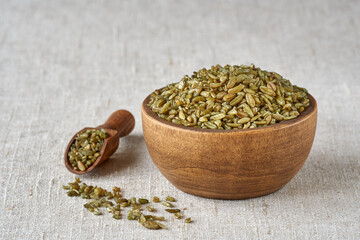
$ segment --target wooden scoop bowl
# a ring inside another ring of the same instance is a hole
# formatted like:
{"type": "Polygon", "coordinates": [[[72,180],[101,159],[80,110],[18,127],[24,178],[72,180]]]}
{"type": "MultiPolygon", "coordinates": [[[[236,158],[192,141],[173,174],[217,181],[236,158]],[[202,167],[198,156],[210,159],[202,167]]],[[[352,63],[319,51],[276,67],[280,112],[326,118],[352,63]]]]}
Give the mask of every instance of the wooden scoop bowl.
{"type": "Polygon", "coordinates": [[[65,165],[69,171],[75,174],[81,175],[89,172],[93,170],[97,166],[105,161],[117,150],[119,143],[119,138],[126,136],[133,130],[135,124],[135,120],[132,114],[125,110],[118,110],[111,114],[105,123],[99,126],[94,128],[86,127],[75,134],[72,138],[67,146],[64,156],[65,165]],[[68,158],[68,152],[71,146],[74,142],[77,135],[81,132],[88,129],[103,129],[110,135],[104,141],[100,154],[96,161],[88,168],[84,171],[74,170],[71,165],[68,158]]]}
{"type": "Polygon", "coordinates": [[[145,99],[142,106],[142,123],[145,141],[152,160],[164,176],[173,184],[182,191],[207,198],[230,199],[240,199],[256,197],[268,194],[280,189],[291,180],[300,169],[309,155],[315,135],[317,120],[317,105],[315,99],[309,94],[310,105],[297,118],[272,125],[253,129],[223,130],[216,130],[186,127],[169,122],[159,117],[147,106],[150,96],[145,99]]]}

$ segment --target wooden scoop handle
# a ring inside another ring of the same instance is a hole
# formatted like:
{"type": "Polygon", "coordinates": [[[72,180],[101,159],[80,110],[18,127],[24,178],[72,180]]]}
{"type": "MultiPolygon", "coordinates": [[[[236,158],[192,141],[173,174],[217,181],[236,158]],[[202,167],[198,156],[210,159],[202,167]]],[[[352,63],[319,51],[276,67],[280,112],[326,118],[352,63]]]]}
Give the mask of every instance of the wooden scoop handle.
{"type": "Polygon", "coordinates": [[[105,123],[97,127],[98,128],[110,129],[117,130],[117,134],[115,134],[119,137],[123,137],[128,135],[133,129],[135,125],[135,120],[132,114],[129,112],[125,110],[118,110],[111,114],[110,116],[105,123]]]}

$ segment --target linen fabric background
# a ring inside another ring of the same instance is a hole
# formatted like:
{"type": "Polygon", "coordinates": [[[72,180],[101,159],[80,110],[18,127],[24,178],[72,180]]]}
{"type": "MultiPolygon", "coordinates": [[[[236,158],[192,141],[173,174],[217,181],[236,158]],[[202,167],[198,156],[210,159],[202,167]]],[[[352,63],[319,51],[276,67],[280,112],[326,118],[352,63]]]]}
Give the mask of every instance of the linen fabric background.
{"type": "Polygon", "coordinates": [[[360,1],[174,1],[94,1],[76,0],[42,1],[0,0],[0,209],[0,239],[360,239],[360,159],[359,123],[360,83],[359,77],[360,61],[360,1]],[[274,194],[254,199],[231,201],[205,199],[183,193],[171,185],[156,168],[148,154],[142,133],[140,109],[143,99],[155,89],[176,81],[195,70],[217,64],[251,64],[266,70],[278,72],[296,84],[306,88],[318,101],[318,127],[312,151],[304,166],[291,182],[274,194]],[[188,209],[184,213],[195,221],[188,225],[166,213],[168,230],[150,231],[133,221],[112,219],[111,215],[95,216],[83,208],[84,198],[68,198],[61,186],[75,178],[64,166],[63,156],[66,145],[75,132],[86,126],[96,126],[104,122],[111,113],[118,109],[128,109],[136,117],[136,127],[131,134],[121,140],[119,149],[111,159],[89,174],[80,178],[87,183],[109,188],[115,185],[123,189],[124,197],[174,196],[178,201],[175,206],[188,209]]]}

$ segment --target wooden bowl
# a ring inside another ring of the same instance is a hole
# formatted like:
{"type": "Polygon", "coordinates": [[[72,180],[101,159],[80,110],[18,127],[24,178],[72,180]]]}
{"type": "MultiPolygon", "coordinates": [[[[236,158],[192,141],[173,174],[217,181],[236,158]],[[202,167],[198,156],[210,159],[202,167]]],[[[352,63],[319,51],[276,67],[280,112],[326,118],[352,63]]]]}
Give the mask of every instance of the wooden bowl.
{"type": "Polygon", "coordinates": [[[156,166],[167,179],[180,190],[195,195],[208,198],[227,199],[242,199],[256,197],[269,194],[280,189],[292,179],[304,164],[310,152],[314,139],[317,121],[317,104],[314,98],[309,93],[310,104],[302,114],[294,119],[268,126],[252,129],[226,130],[216,130],[186,127],[169,122],[160,118],[147,106],[150,96],[145,99],[142,105],[142,123],[144,136],[149,153],[156,166]]]}

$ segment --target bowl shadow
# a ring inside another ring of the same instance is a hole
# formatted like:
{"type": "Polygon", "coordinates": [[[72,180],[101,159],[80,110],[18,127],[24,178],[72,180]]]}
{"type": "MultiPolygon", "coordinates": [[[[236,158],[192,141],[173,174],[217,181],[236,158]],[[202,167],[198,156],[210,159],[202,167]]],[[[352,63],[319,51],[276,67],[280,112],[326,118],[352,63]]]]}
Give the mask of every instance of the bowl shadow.
{"type": "Polygon", "coordinates": [[[276,193],[279,194],[287,194],[313,197],[318,195],[323,196],[330,194],[338,194],[353,191],[359,187],[360,177],[360,162],[356,156],[347,156],[336,154],[336,152],[323,152],[318,146],[317,148],[313,148],[303,167],[289,184],[288,183],[285,187],[276,193]]]}

